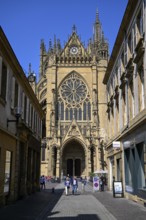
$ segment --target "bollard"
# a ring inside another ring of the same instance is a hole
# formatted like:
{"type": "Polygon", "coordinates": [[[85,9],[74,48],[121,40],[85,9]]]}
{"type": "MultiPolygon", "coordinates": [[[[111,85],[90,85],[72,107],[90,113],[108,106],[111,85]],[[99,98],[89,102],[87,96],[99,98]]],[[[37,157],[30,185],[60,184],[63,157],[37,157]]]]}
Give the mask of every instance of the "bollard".
{"type": "Polygon", "coordinates": [[[54,186],[52,189],[52,193],[56,192],[55,191],[54,186]]]}

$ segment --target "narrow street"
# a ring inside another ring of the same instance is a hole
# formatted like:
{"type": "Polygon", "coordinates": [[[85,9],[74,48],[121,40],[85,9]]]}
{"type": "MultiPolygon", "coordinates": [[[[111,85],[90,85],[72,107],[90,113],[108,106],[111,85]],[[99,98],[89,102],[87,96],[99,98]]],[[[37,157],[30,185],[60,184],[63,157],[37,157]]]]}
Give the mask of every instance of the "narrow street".
{"type": "Polygon", "coordinates": [[[55,183],[47,183],[46,189],[29,196],[25,199],[18,201],[15,204],[0,208],[0,219],[5,220],[13,219],[16,220],[40,220],[55,219],[53,220],[63,219],[68,220],[66,219],[99,220],[146,220],[146,209],[145,207],[127,199],[123,198],[113,198],[112,193],[108,191],[100,192],[93,192],[92,186],[88,184],[85,189],[85,192],[82,191],[80,182],[78,191],[76,195],[72,195],[71,190],[68,196],[65,195],[64,188],[64,183],[57,184],[55,183]],[[56,188],[53,194],[52,192],[52,187],[56,188]]]}

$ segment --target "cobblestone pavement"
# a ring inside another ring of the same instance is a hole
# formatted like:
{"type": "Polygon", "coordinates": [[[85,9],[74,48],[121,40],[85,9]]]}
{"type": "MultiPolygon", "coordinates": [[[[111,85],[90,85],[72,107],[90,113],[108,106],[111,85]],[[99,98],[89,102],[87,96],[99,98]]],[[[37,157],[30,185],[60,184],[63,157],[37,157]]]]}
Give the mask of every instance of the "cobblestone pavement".
{"type": "Polygon", "coordinates": [[[49,219],[54,220],[66,220],[70,219],[85,220],[135,220],[146,220],[146,208],[143,206],[133,202],[124,198],[113,198],[112,193],[107,191],[101,192],[93,192],[91,185],[87,184],[84,192],[82,192],[81,183],[79,183],[79,189],[76,195],[74,195],[70,192],[68,196],[65,195],[64,190],[64,184],[62,183],[58,184],[54,183],[48,183],[46,189],[29,196],[25,199],[16,202],[15,204],[0,208],[0,220],[45,220],[49,219]],[[55,193],[52,193],[52,187],[56,188],[55,189],[55,193]]]}

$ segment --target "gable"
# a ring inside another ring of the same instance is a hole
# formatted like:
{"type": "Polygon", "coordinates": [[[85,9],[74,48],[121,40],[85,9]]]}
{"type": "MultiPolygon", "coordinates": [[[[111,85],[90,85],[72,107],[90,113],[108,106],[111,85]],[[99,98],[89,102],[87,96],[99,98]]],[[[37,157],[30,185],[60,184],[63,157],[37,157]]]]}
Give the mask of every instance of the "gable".
{"type": "Polygon", "coordinates": [[[61,54],[61,56],[66,56],[64,57],[71,56],[87,56],[87,53],[84,47],[76,33],[77,32],[73,32],[71,36],[65,46],[61,54]]]}
{"type": "Polygon", "coordinates": [[[71,138],[72,137],[74,137],[83,141],[84,143],[84,138],[81,132],[75,119],[73,119],[68,130],[68,131],[65,136],[63,140],[63,142],[64,142],[71,138]]]}

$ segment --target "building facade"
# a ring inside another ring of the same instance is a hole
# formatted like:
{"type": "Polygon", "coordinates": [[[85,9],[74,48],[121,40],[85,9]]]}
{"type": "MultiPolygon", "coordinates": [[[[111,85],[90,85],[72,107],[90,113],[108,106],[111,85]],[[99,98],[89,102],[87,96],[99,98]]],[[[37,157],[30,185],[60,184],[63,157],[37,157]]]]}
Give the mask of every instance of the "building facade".
{"type": "Polygon", "coordinates": [[[113,176],[118,181],[122,181],[124,190],[126,196],[135,200],[145,202],[146,200],[146,122],[146,48],[146,0],[129,0],[127,6],[116,40],[108,65],[106,73],[103,81],[106,85],[107,91],[107,113],[108,129],[107,127],[108,139],[106,145],[109,175],[109,188],[112,189],[113,176]],[[119,143],[119,148],[115,147],[114,142],[119,143]]]}
{"type": "Polygon", "coordinates": [[[48,51],[43,40],[41,41],[40,52],[40,77],[37,86],[37,96],[42,107],[46,113],[46,122],[44,130],[44,140],[46,148],[42,149],[41,173],[47,176],[53,176],[60,177],[68,175],[73,176],[88,176],[96,170],[104,167],[104,164],[102,142],[105,138],[106,134],[105,127],[106,122],[105,119],[106,101],[105,97],[106,91],[106,87],[102,82],[106,70],[108,58],[108,44],[104,37],[99,19],[98,13],[97,11],[94,26],[94,33],[92,37],[89,41],[87,47],[85,47],[77,33],[76,27],[73,26],[71,35],[65,45],[61,48],[60,40],[55,37],[53,43],[50,39],[48,51]]]}
{"type": "Polygon", "coordinates": [[[0,205],[4,205],[10,203],[27,195],[39,189],[40,165],[40,157],[42,126],[43,112],[41,107],[25,75],[23,70],[18,61],[1,27],[0,28],[0,175],[0,205]]]}

